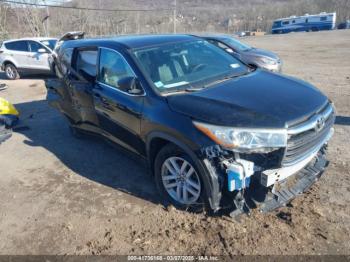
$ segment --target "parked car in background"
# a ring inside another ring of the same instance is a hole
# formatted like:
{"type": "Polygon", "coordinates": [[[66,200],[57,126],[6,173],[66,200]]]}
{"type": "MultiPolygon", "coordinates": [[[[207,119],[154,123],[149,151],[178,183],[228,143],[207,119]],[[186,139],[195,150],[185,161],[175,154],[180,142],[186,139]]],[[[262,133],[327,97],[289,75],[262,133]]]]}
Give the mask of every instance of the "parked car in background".
{"type": "Polygon", "coordinates": [[[1,68],[5,73],[7,78],[12,80],[17,79],[23,74],[30,74],[51,73],[49,63],[49,56],[56,45],[57,39],[53,38],[24,38],[22,39],[10,40],[2,42],[0,49],[0,64],[1,68]]]}
{"type": "Polygon", "coordinates": [[[347,21],[340,23],[339,24],[337,27],[337,29],[350,29],[350,20],[347,20],[347,21]]]}
{"type": "Polygon", "coordinates": [[[59,73],[58,78],[46,81],[48,103],[60,111],[68,119],[72,134],[78,136],[85,132],[98,134],[137,154],[147,162],[153,174],[160,193],[166,201],[179,208],[197,211],[206,207],[215,211],[224,208],[235,208],[234,215],[257,205],[263,211],[269,211],[284,205],[289,201],[309,188],[322,174],[327,165],[326,152],[327,143],[332,135],[335,116],[333,105],[326,96],[313,86],[301,80],[249,67],[220,48],[198,37],[186,35],[145,35],[141,36],[126,36],[104,39],[88,39],[64,41],[56,50],[55,62],[59,73]]]}
{"type": "Polygon", "coordinates": [[[238,32],[236,32],[235,35],[239,37],[243,37],[246,36],[246,32],[242,31],[238,32]]]}
{"type": "Polygon", "coordinates": [[[270,51],[252,47],[240,41],[229,35],[206,35],[202,37],[211,43],[223,49],[246,64],[251,65],[275,72],[281,72],[282,68],[282,62],[278,55],[270,51]]]}

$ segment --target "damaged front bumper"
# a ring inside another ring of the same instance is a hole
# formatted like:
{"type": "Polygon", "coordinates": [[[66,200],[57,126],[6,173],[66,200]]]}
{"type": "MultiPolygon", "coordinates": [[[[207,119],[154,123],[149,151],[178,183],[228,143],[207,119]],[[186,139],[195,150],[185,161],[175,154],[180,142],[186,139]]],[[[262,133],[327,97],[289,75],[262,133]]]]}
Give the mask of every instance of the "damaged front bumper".
{"type": "MultiPolygon", "coordinates": [[[[231,190],[232,187],[228,170],[233,168],[229,163],[235,165],[241,163],[236,159],[244,156],[232,155],[226,151],[221,151],[216,148],[216,151],[211,150],[211,154],[206,153],[206,165],[213,177],[218,177],[217,181],[220,185],[211,195],[210,203],[214,211],[221,209],[229,210],[231,217],[244,213],[249,213],[251,209],[257,208],[262,212],[268,212],[278,208],[284,206],[294,198],[308,190],[321,176],[328,165],[326,154],[327,142],[303,160],[291,166],[276,168],[263,168],[257,164],[254,168],[254,174],[250,176],[250,183],[242,182],[247,185],[239,189],[231,190]]],[[[241,184],[235,184],[241,186],[241,184]]]]}
{"type": "Polygon", "coordinates": [[[308,190],[321,176],[328,165],[328,161],[326,158],[326,146],[323,146],[307,163],[303,162],[298,165],[294,166],[295,171],[290,170],[288,175],[279,181],[275,181],[273,184],[268,186],[265,179],[264,172],[262,172],[255,176],[255,181],[249,187],[235,193],[235,195],[231,195],[233,202],[231,207],[232,211],[230,214],[233,217],[242,213],[249,213],[251,208],[257,208],[262,212],[269,212],[286,205],[294,198],[308,190]]]}
{"type": "Polygon", "coordinates": [[[264,202],[262,202],[259,208],[262,212],[268,212],[278,208],[284,206],[294,198],[299,195],[303,193],[311,187],[322,175],[329,162],[326,158],[325,149],[322,149],[305,167],[292,176],[280,182],[275,183],[269,193],[268,193],[264,202]]]}

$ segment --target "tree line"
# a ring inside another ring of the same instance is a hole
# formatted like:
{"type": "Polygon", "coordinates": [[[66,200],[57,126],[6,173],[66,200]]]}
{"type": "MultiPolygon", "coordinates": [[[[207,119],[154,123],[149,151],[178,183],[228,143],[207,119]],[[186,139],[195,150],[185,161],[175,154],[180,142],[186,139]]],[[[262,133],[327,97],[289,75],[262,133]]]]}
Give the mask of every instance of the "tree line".
{"type": "MultiPolygon", "coordinates": [[[[81,30],[92,36],[144,33],[172,33],[174,29],[174,17],[175,19],[177,33],[188,33],[211,32],[231,33],[242,31],[260,30],[270,32],[273,19],[295,15],[314,14],[322,12],[337,12],[337,23],[350,19],[350,0],[215,0],[177,0],[175,13],[175,0],[121,0],[117,2],[112,0],[73,0],[63,3],[64,6],[77,8],[84,7],[111,9],[154,9],[154,11],[105,11],[70,9],[66,9],[51,7],[42,7],[15,5],[0,1],[0,39],[30,36],[61,36],[64,32],[81,30]]],[[[45,3],[45,0],[25,0],[34,3],[45,3]]]]}

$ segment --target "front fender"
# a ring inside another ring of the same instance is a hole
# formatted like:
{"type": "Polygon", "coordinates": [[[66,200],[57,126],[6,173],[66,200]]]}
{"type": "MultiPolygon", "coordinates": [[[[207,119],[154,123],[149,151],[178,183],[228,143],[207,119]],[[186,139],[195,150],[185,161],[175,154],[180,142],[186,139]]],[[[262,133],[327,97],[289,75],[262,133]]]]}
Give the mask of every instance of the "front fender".
{"type": "Polygon", "coordinates": [[[199,171],[202,175],[203,181],[205,188],[205,194],[211,207],[214,211],[214,212],[220,209],[220,203],[222,196],[220,189],[219,179],[215,168],[208,159],[202,159],[197,156],[198,154],[185,143],[174,137],[166,133],[155,131],[147,136],[146,145],[147,158],[149,163],[152,168],[153,161],[151,155],[151,148],[152,140],[159,138],[167,141],[174,144],[180,148],[188,155],[189,155],[194,162],[199,171]]]}

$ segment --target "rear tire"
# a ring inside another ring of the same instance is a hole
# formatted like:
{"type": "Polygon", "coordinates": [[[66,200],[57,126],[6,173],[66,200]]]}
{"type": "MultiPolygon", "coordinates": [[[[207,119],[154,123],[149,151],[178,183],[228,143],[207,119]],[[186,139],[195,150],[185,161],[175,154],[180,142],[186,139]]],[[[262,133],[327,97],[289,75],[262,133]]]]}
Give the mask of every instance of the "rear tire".
{"type": "Polygon", "coordinates": [[[11,63],[7,63],[5,66],[5,71],[6,77],[10,80],[15,80],[20,78],[20,76],[16,67],[11,63]]]}
{"type": "Polygon", "coordinates": [[[203,180],[193,160],[182,150],[173,144],[168,144],[159,151],[156,157],[154,165],[155,181],[159,192],[165,201],[165,205],[170,203],[178,209],[185,210],[192,212],[203,212],[207,205],[207,201],[205,201],[205,190],[203,180]]]}

